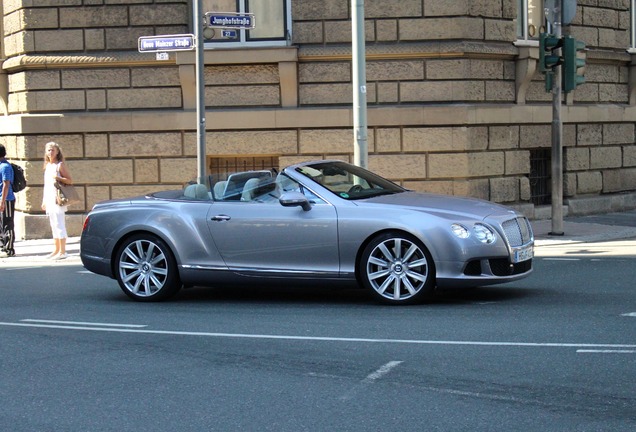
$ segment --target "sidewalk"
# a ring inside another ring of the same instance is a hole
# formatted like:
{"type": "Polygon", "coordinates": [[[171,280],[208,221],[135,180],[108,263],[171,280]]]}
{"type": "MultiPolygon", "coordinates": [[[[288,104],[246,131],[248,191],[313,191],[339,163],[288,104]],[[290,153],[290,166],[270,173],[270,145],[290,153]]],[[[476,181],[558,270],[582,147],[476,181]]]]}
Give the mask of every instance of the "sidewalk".
{"type": "Polygon", "coordinates": [[[80,237],[69,237],[67,240],[66,250],[68,258],[59,261],[46,259],[46,256],[53,251],[54,247],[53,238],[45,239],[16,241],[14,247],[15,247],[16,255],[10,258],[0,258],[0,268],[15,265],[22,266],[25,264],[33,265],[82,264],[79,256],[80,244],[80,237]]]}
{"type": "MultiPolygon", "coordinates": [[[[545,220],[531,221],[535,237],[535,246],[539,248],[543,246],[628,239],[636,239],[636,209],[625,212],[586,216],[564,218],[563,227],[563,236],[550,235],[552,220],[545,220]]],[[[53,249],[53,239],[16,241],[15,245],[16,256],[11,258],[0,258],[0,267],[31,265],[82,264],[79,257],[80,237],[70,237],[67,241],[67,252],[69,256],[66,260],[54,261],[45,258],[53,249]]]]}
{"type": "Polygon", "coordinates": [[[636,238],[636,210],[587,216],[569,217],[564,218],[563,225],[563,236],[551,235],[552,225],[552,220],[547,220],[531,221],[535,237],[535,244],[538,248],[544,245],[593,242],[630,239],[636,238]]]}

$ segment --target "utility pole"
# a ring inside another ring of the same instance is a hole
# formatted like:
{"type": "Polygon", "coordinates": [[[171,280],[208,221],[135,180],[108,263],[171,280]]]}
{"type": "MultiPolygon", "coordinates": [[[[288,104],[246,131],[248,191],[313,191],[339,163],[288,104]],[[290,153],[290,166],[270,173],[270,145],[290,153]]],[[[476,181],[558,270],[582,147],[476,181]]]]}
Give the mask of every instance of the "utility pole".
{"type": "Polygon", "coordinates": [[[354,164],[363,168],[367,168],[368,164],[367,110],[366,85],[366,58],[364,24],[364,0],[351,0],[352,32],[352,63],[353,75],[352,79],[353,87],[353,112],[354,134],[354,164]]]}
{"type": "Polygon", "coordinates": [[[204,65],[204,47],[202,31],[202,0],[194,0],[193,21],[194,25],[196,49],[196,59],[195,63],[196,73],[196,105],[197,127],[197,183],[206,185],[206,138],[205,133],[206,129],[205,106],[205,100],[204,65]]]}

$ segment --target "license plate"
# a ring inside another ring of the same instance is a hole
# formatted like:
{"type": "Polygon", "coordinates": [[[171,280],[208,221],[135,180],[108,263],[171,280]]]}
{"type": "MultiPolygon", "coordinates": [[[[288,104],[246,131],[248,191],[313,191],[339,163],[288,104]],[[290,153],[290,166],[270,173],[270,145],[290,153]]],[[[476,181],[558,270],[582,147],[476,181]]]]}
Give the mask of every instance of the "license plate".
{"type": "Polygon", "coordinates": [[[517,263],[525,261],[530,259],[533,258],[533,246],[531,245],[524,248],[518,249],[514,251],[513,262],[513,263],[517,263]]]}

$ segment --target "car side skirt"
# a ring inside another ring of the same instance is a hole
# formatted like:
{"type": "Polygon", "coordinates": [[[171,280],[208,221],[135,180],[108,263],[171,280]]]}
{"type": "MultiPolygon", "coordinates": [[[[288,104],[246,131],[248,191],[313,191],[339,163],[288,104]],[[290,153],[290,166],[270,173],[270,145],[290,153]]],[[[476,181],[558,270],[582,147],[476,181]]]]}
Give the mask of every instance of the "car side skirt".
{"type": "Polygon", "coordinates": [[[255,277],[263,281],[276,282],[291,280],[310,282],[323,282],[328,280],[347,281],[355,282],[355,274],[342,274],[326,272],[290,271],[284,270],[236,268],[228,269],[223,267],[188,265],[180,265],[180,277],[182,282],[187,285],[209,286],[226,283],[254,282],[255,277]]]}

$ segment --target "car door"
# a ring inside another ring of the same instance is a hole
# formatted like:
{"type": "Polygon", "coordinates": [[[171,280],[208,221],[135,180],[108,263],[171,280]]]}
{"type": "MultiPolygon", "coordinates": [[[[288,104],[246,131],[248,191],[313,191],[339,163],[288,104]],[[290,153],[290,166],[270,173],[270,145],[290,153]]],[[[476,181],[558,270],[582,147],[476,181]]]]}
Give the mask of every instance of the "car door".
{"type": "Polygon", "coordinates": [[[256,274],[275,277],[286,276],[307,276],[312,275],[337,276],[339,269],[339,254],[336,209],[330,204],[324,202],[313,204],[310,210],[306,211],[299,207],[284,207],[275,199],[267,202],[217,201],[210,207],[207,220],[210,231],[216,245],[227,266],[234,271],[245,274],[256,274]]]}

